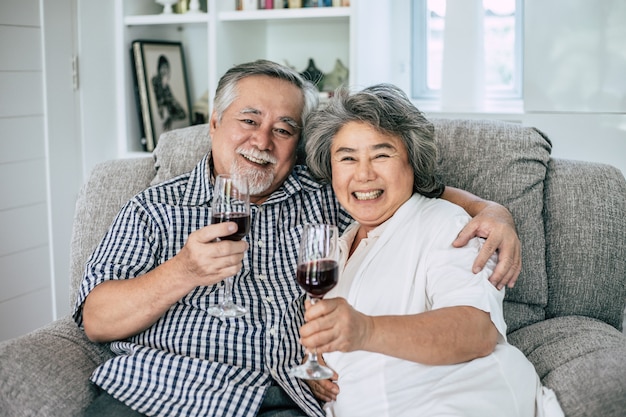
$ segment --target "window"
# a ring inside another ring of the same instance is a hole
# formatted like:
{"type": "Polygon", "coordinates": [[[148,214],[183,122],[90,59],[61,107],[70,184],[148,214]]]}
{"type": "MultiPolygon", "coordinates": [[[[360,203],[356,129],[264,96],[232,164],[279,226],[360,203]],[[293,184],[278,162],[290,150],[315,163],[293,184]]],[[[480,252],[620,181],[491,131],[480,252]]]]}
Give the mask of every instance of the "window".
{"type": "MultiPolygon", "coordinates": [[[[450,36],[463,36],[469,25],[475,25],[477,32],[482,34],[482,51],[477,47],[468,55],[473,58],[484,57],[481,67],[482,81],[484,88],[483,95],[484,99],[521,99],[521,73],[522,43],[521,0],[482,0],[482,9],[477,11],[475,21],[471,21],[465,14],[462,19],[450,19],[446,29],[446,0],[413,0],[413,8],[412,25],[413,29],[412,44],[412,90],[414,99],[440,99],[444,73],[453,76],[464,68],[446,72],[443,67],[444,63],[445,39],[451,39],[450,36]],[[462,30],[456,29],[462,25],[462,30]]],[[[462,8],[473,7],[470,3],[480,5],[479,3],[468,2],[460,4],[462,8]]],[[[448,7],[459,7],[459,2],[452,2],[448,7]]]]}

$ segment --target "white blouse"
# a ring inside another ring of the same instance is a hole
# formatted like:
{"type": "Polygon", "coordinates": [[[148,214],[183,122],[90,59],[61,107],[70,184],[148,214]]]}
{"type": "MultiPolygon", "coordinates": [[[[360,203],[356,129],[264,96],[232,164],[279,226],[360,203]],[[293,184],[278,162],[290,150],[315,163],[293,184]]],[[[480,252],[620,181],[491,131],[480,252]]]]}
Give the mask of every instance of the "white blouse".
{"type": "MultiPolygon", "coordinates": [[[[481,240],[475,238],[464,248],[454,248],[451,244],[470,218],[461,208],[446,201],[414,195],[386,222],[370,232],[348,260],[349,249],[360,225],[352,224],[340,239],[341,255],[339,284],[324,298],[343,297],[357,310],[368,315],[393,315],[414,314],[450,306],[472,306],[489,313],[500,335],[495,352],[486,357],[455,365],[429,366],[376,353],[361,351],[347,353],[335,352],[323,354],[327,364],[337,372],[340,391],[336,401],[327,405],[327,413],[336,416],[477,416],[543,416],[543,405],[536,407],[536,400],[543,402],[541,384],[533,366],[520,351],[506,342],[506,328],[502,308],[504,290],[499,291],[487,280],[496,264],[494,256],[480,273],[472,274],[471,268],[481,246],[481,240]]],[[[545,390],[560,410],[552,391],[545,390]]]]}

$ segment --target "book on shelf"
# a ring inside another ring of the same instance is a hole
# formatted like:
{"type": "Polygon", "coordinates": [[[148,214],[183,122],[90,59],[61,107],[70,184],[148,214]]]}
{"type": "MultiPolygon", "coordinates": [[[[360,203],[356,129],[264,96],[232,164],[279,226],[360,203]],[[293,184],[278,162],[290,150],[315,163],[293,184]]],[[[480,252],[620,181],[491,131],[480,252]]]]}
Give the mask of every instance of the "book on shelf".
{"type": "Polygon", "coordinates": [[[259,10],[272,9],[295,8],[320,7],[345,7],[350,6],[350,0],[235,0],[235,10],[259,10]]]}

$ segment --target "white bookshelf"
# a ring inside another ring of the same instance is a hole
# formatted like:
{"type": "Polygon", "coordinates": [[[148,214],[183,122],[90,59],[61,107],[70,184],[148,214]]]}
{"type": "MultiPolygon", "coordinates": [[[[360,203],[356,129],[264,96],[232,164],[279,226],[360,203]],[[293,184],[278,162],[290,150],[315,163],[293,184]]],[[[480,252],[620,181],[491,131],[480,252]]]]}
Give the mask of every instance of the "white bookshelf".
{"type": "Polygon", "coordinates": [[[179,41],[183,43],[191,105],[208,91],[211,104],[218,80],[227,69],[236,64],[263,58],[289,64],[302,72],[308,65],[309,58],[313,58],[318,68],[324,72],[331,72],[338,58],[349,68],[352,77],[355,48],[353,37],[354,6],[344,7],[324,7],[239,11],[235,10],[235,0],[208,0],[202,5],[203,13],[161,14],[162,7],[150,0],[115,0],[115,22],[116,85],[118,157],[130,157],[145,155],[142,148],[140,134],[140,123],[135,96],[130,49],[132,41],[139,39],[148,40],[179,41]]]}

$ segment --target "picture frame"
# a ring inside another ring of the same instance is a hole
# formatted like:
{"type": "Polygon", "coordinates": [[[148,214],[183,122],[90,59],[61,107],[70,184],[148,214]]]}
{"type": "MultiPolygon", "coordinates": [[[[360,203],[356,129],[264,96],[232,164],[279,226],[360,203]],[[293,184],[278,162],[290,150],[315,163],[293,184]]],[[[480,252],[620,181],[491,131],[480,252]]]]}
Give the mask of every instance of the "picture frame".
{"type": "Polygon", "coordinates": [[[135,88],[140,122],[143,149],[151,153],[157,145],[158,139],[163,132],[192,125],[192,112],[182,43],[170,41],[136,40],[132,42],[131,52],[134,69],[135,88]]]}

